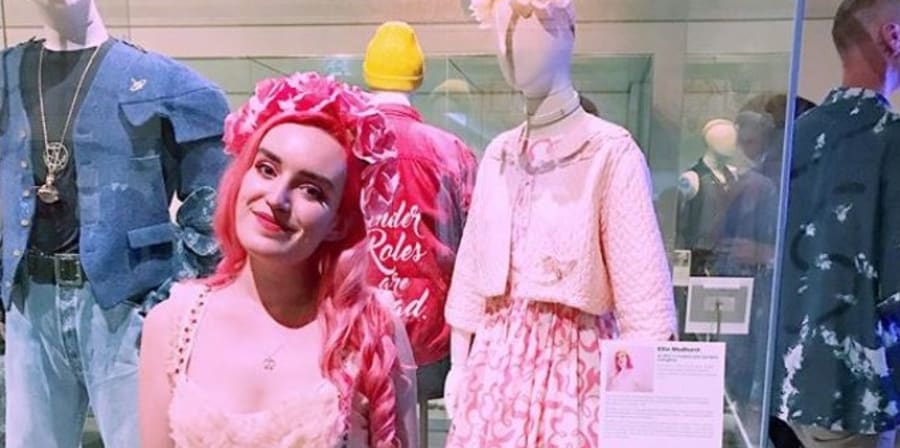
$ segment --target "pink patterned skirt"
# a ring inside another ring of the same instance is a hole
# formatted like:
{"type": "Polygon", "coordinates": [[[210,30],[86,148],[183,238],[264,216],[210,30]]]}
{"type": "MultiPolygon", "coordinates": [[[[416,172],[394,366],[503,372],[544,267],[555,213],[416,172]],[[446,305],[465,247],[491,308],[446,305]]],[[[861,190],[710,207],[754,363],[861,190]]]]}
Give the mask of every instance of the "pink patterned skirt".
{"type": "Polygon", "coordinates": [[[615,337],[615,324],[611,315],[597,316],[563,305],[504,298],[489,300],[484,321],[476,336],[468,362],[468,368],[456,401],[454,417],[447,441],[447,447],[555,447],[570,448],[597,447],[599,434],[600,367],[600,340],[615,337]]]}

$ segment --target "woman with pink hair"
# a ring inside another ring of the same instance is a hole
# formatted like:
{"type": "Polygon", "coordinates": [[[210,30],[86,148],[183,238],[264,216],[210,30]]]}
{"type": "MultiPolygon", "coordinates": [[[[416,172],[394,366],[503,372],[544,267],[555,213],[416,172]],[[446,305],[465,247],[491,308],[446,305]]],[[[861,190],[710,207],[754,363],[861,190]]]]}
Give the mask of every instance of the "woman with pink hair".
{"type": "Polygon", "coordinates": [[[170,299],[154,309],[145,322],[140,365],[140,420],[142,447],[387,447],[416,445],[414,361],[404,329],[365,287],[364,228],[360,211],[361,174],[366,165],[389,155],[393,137],[380,114],[368,104],[365,94],[340,82],[312,73],[297,74],[258,83],[254,97],[226,119],[225,148],[235,156],[221,182],[214,226],[224,256],[215,275],[207,281],[177,284],[170,299]]]}
{"type": "Polygon", "coordinates": [[[633,392],[646,391],[646,387],[642,386],[634,370],[634,366],[631,357],[627,351],[623,350],[619,350],[615,354],[613,361],[613,368],[607,386],[607,391],[624,392],[633,392]]]}

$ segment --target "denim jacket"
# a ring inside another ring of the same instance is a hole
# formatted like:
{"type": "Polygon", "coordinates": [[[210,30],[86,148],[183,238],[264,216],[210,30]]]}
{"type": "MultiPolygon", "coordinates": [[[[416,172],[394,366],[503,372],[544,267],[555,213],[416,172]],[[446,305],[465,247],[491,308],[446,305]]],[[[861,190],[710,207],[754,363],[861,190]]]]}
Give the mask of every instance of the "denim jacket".
{"type": "MultiPolygon", "coordinates": [[[[182,64],[116,39],[102,62],[73,123],[73,161],[76,165],[80,227],[80,255],[85,274],[99,305],[109,308],[126,299],[136,299],[174,279],[205,274],[218,257],[210,223],[218,180],[228,160],[222,149],[221,135],[228,106],[221,90],[182,64]],[[171,222],[169,207],[175,193],[183,203],[175,223],[171,222]]],[[[2,209],[2,300],[7,308],[22,284],[17,274],[27,249],[36,200],[30,152],[31,130],[20,93],[19,76],[24,44],[4,51],[0,57],[0,202],[2,209]]]]}

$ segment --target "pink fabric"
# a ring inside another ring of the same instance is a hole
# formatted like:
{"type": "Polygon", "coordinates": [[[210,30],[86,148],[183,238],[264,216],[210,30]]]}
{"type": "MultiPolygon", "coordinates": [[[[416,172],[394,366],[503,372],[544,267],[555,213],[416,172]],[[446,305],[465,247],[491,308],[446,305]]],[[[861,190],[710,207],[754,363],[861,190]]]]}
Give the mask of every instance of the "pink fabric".
{"type": "Polygon", "coordinates": [[[361,396],[356,396],[351,402],[349,412],[341,409],[341,399],[338,389],[323,377],[318,383],[301,385],[294,394],[288,394],[276,407],[255,412],[233,412],[223,409],[197,384],[191,381],[188,370],[197,328],[204,315],[205,305],[205,294],[201,292],[205,287],[199,286],[178,325],[173,325],[172,351],[167,368],[173,387],[169,409],[170,435],[177,448],[204,448],[208,447],[231,448],[256,447],[289,448],[314,447],[368,447],[367,404],[361,396]]]}
{"type": "Polygon", "coordinates": [[[560,304],[529,302],[512,298],[490,301],[482,329],[478,333],[467,364],[466,377],[461,380],[464,387],[459,393],[447,447],[490,447],[495,448],[530,447],[562,447],[585,448],[598,446],[600,383],[600,342],[614,335],[614,324],[611,316],[594,316],[560,304]]]}
{"type": "MultiPolygon", "coordinates": [[[[184,376],[176,381],[169,412],[172,430],[171,435],[178,448],[232,447],[236,448],[249,446],[281,448],[319,447],[328,448],[345,446],[341,435],[344,434],[337,390],[329,382],[323,382],[318,385],[307,385],[298,393],[288,397],[275,408],[249,413],[227,412],[209,401],[209,395],[184,376]]],[[[356,431],[355,443],[346,446],[367,446],[367,435],[365,431],[356,431]]],[[[352,419],[357,426],[366,420],[357,413],[352,419]]]]}
{"type": "Polygon", "coordinates": [[[651,180],[644,156],[628,132],[620,127],[584,113],[570,127],[568,132],[549,138],[534,139],[530,143],[535,174],[526,173],[520,161],[522,127],[502,134],[491,143],[482,159],[466,228],[458,252],[451,288],[448,294],[445,315],[450,325],[471,333],[478,332],[486,302],[507,295],[529,300],[558,303],[596,315],[614,313],[623,338],[666,340],[677,330],[669,266],[653,205],[651,180]],[[531,261],[521,265],[510,292],[509,284],[513,239],[520,257],[531,261]],[[514,238],[511,233],[512,224],[519,221],[528,222],[528,233],[514,238]],[[526,191],[518,190],[521,184],[530,182],[533,187],[526,191]],[[517,198],[527,201],[526,207],[512,205],[517,198]]]}
{"type": "MultiPolygon", "coordinates": [[[[585,448],[598,446],[599,430],[600,366],[600,340],[617,337],[615,318],[612,313],[596,316],[562,304],[528,300],[511,295],[486,302],[483,319],[467,362],[466,377],[460,381],[466,386],[458,394],[452,428],[448,437],[448,447],[562,447],[585,448]]],[[[511,173],[510,180],[513,209],[511,276],[509,291],[516,291],[516,282],[533,261],[520,243],[529,229],[528,216],[535,187],[532,176],[525,173],[511,173]]]]}
{"type": "Polygon", "coordinates": [[[371,242],[370,254],[372,262],[369,278],[371,283],[392,293],[395,309],[406,325],[417,364],[424,365],[444,358],[449,353],[449,329],[444,320],[443,311],[458,246],[464,225],[474,184],[476,161],[472,151],[459,139],[444,131],[423,123],[416,110],[408,106],[390,104],[378,106],[396,135],[396,158],[384,160],[370,167],[365,174],[363,209],[371,242]]]}

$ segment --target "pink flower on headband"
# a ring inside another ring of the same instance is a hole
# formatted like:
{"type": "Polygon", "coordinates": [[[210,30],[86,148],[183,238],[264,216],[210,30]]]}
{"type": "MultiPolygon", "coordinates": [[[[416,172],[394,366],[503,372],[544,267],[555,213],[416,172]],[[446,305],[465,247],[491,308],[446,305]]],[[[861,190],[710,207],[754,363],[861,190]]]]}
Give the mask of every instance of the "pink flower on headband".
{"type": "Polygon", "coordinates": [[[269,120],[286,112],[320,112],[339,120],[351,134],[351,149],[356,157],[369,163],[395,156],[393,133],[388,129],[384,116],[371,105],[368,95],[355,86],[350,86],[329,76],[322,76],[314,72],[305,72],[277,78],[266,79],[257,83],[254,95],[236,111],[228,115],[225,121],[224,139],[226,152],[236,154],[242,152],[253,134],[269,120]]]}
{"type": "Polygon", "coordinates": [[[495,19],[494,12],[497,3],[504,1],[509,2],[514,9],[521,12],[523,16],[528,17],[536,10],[545,11],[549,11],[552,9],[559,9],[565,11],[570,22],[574,23],[575,19],[572,0],[471,0],[470,6],[470,10],[475,18],[479,23],[481,28],[491,28],[494,24],[495,19]]]}

